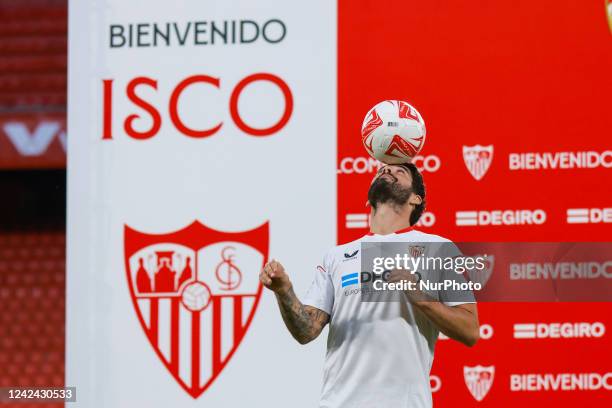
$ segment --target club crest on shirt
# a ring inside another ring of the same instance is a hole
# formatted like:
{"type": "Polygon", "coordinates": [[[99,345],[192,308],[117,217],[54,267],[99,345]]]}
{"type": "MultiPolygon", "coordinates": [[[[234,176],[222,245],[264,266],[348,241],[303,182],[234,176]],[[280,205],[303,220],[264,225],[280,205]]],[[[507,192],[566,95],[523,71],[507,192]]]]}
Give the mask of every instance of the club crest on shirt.
{"type": "Polygon", "coordinates": [[[416,258],[424,255],[425,251],[425,246],[421,245],[415,245],[413,246],[409,246],[409,253],[411,257],[416,258]]]}

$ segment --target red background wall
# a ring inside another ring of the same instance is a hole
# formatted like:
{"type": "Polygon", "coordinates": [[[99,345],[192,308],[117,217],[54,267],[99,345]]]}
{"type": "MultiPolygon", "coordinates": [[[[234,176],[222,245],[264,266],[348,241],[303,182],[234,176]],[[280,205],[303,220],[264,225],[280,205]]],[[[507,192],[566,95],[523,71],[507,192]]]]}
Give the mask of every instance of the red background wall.
{"type": "MultiPolygon", "coordinates": [[[[509,171],[508,153],[599,151],[610,150],[612,122],[609,99],[612,94],[612,38],[603,1],[518,0],[513,2],[451,1],[368,1],[361,7],[350,1],[339,2],[338,73],[338,121],[339,141],[338,160],[366,156],[358,137],[363,117],[372,105],[384,99],[404,99],[417,107],[427,123],[427,138],[422,154],[439,156],[440,169],[424,173],[428,191],[428,210],[435,214],[435,224],[421,229],[459,241],[609,241],[612,231],[611,224],[567,224],[565,211],[570,208],[611,208],[611,168],[509,171]],[[455,211],[504,209],[544,209],[548,219],[541,225],[455,226],[455,211]],[[486,175],[479,182],[469,174],[463,159],[461,146],[494,145],[493,161],[486,175]]],[[[433,395],[436,406],[511,406],[522,403],[544,406],[603,406],[612,401],[609,391],[576,391],[510,392],[510,374],[543,373],[605,373],[610,371],[610,332],[599,338],[514,340],[513,323],[603,322],[610,331],[610,303],[488,303],[479,305],[480,323],[492,326],[494,335],[470,349],[451,341],[439,341],[432,374],[441,377],[441,389],[433,395]],[[495,374],[492,388],[480,404],[470,395],[463,377],[463,366],[495,366],[495,374]]],[[[362,236],[368,228],[346,228],[345,214],[365,213],[366,192],[374,172],[349,173],[338,167],[338,241],[346,242],[362,236]]]]}

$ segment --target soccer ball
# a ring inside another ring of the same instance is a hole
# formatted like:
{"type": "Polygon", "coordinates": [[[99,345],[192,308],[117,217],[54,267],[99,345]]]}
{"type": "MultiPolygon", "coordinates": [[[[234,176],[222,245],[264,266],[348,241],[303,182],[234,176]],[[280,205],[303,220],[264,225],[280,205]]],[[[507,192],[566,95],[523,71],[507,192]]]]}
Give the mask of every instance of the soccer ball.
{"type": "Polygon", "coordinates": [[[193,311],[201,311],[205,309],[209,304],[211,300],[212,296],[209,288],[203,282],[196,281],[187,285],[183,290],[181,299],[183,304],[188,310],[193,311]]]}
{"type": "Polygon", "coordinates": [[[424,145],[426,133],[425,122],[417,110],[406,102],[397,100],[386,100],[375,105],[367,114],[363,122],[361,131],[363,144],[370,156],[381,162],[388,164],[397,164],[410,162],[419,152],[424,145]]]}

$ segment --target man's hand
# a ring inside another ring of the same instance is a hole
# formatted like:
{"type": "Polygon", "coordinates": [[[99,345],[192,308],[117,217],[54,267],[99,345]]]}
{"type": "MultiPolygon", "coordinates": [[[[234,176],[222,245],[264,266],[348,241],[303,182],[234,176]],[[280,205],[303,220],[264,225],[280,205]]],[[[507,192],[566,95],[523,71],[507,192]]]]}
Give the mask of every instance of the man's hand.
{"type": "Polygon", "coordinates": [[[293,287],[288,276],[283,266],[277,261],[273,259],[265,264],[259,276],[260,280],[264,286],[278,294],[285,293],[293,287]]]}
{"type": "Polygon", "coordinates": [[[416,283],[415,289],[405,291],[409,301],[428,317],[438,328],[442,332],[449,337],[461,342],[470,347],[476,343],[479,337],[479,324],[476,304],[463,304],[452,307],[447,306],[424,293],[418,288],[419,275],[407,270],[394,270],[389,275],[388,282],[399,282],[403,280],[411,281],[416,283]]]}
{"type": "Polygon", "coordinates": [[[262,284],[275,293],[282,317],[288,329],[294,338],[301,344],[305,344],[311,341],[319,335],[323,328],[329,321],[329,314],[312,306],[306,306],[301,303],[293,291],[292,284],[283,266],[277,260],[272,260],[265,264],[260,274],[260,280],[262,284]]]}
{"type": "Polygon", "coordinates": [[[433,299],[430,298],[419,289],[418,283],[420,279],[419,275],[408,270],[400,269],[396,269],[391,271],[388,277],[388,283],[395,283],[403,281],[413,282],[413,289],[404,291],[408,298],[409,302],[416,304],[422,302],[432,301],[433,299]]]}

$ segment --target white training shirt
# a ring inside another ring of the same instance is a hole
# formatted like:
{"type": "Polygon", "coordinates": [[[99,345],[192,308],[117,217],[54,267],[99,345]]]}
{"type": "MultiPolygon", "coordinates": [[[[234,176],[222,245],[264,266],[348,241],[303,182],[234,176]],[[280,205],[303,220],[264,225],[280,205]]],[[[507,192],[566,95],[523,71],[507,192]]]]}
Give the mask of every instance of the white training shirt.
{"type": "MultiPolygon", "coordinates": [[[[451,242],[445,238],[410,229],[387,235],[370,234],[350,243],[333,248],[324,258],[323,263],[316,268],[314,280],[303,302],[326,312],[331,316],[327,344],[320,408],[424,408],[432,406],[432,400],[429,377],[434,355],[434,348],[439,332],[427,317],[408,302],[361,302],[357,273],[361,272],[361,242],[451,242]]],[[[444,302],[450,306],[470,302],[444,302]]]]}

